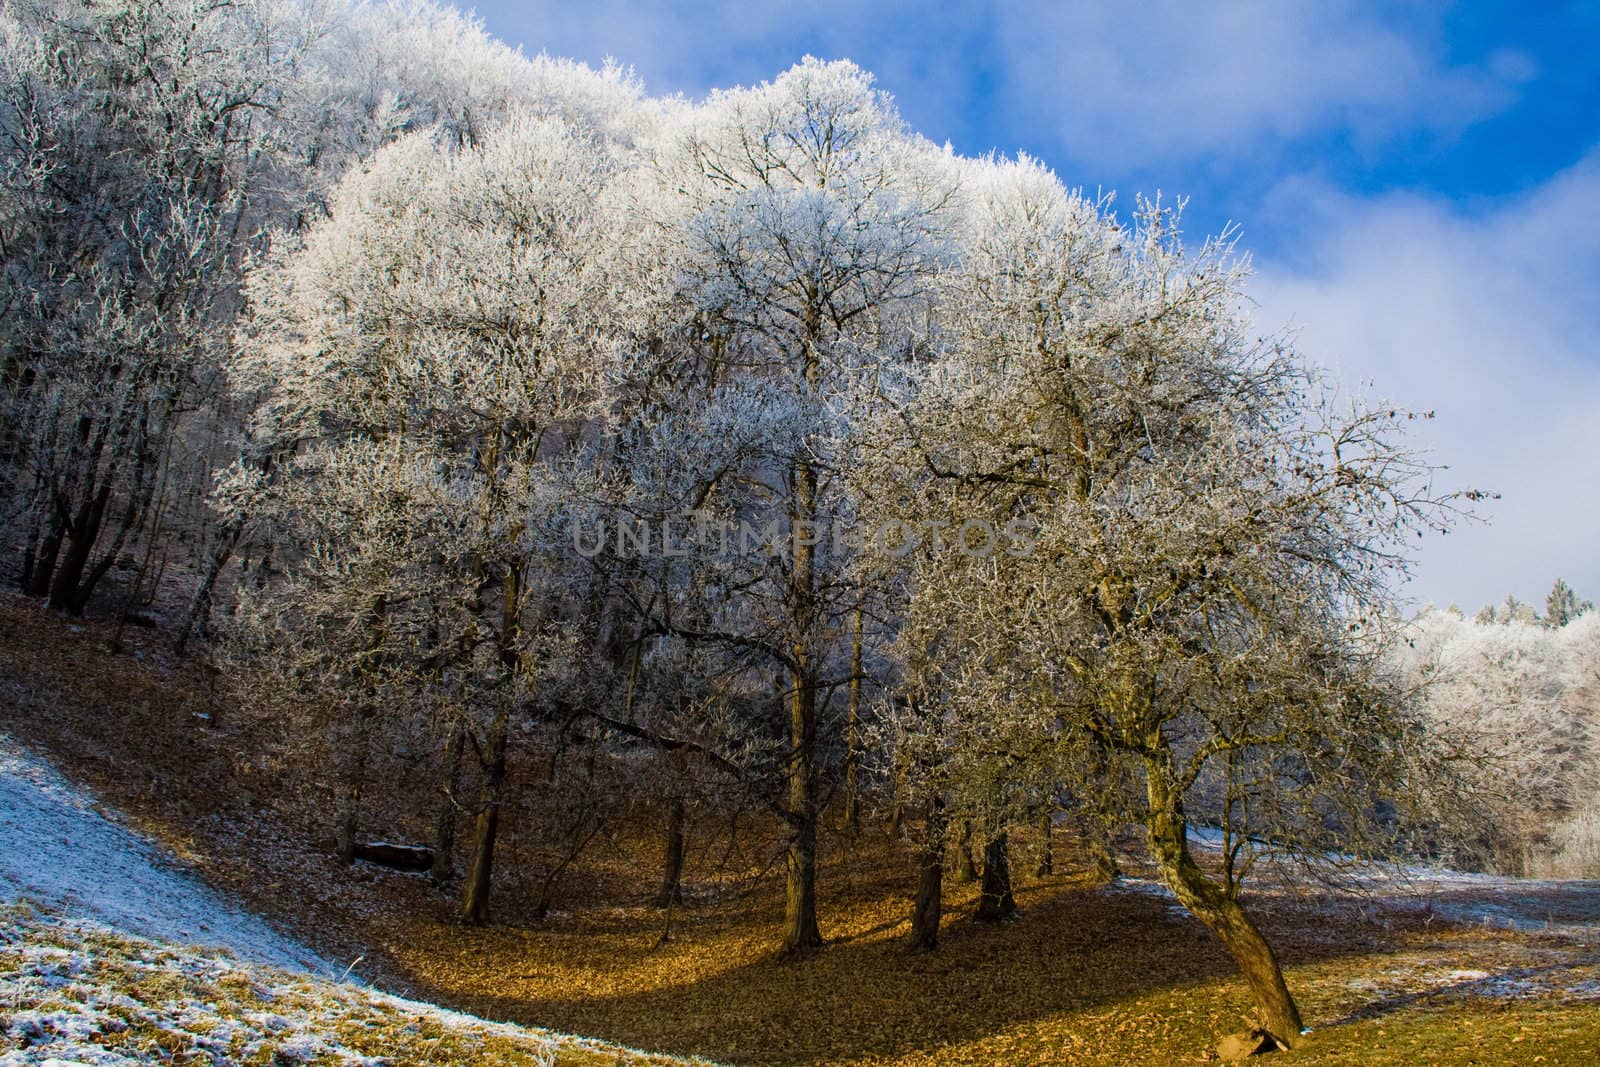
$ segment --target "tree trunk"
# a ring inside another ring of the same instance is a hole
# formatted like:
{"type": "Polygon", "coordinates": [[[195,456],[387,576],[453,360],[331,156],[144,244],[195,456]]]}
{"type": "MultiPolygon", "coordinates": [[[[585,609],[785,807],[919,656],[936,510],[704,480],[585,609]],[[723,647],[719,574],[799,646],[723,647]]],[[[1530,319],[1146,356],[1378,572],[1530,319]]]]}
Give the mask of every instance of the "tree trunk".
{"type": "Polygon", "coordinates": [[[353,865],[355,858],[357,830],[358,830],[360,797],[361,793],[359,779],[347,778],[342,805],[342,813],[336,836],[336,855],[339,862],[346,866],[353,865]]]}
{"type": "Polygon", "coordinates": [[[370,725],[375,711],[368,705],[358,712],[345,778],[340,820],[336,836],[336,854],[339,862],[347,866],[352,865],[356,857],[357,836],[370,744],[370,725]]]}
{"type": "Polygon", "coordinates": [[[1098,815],[1091,815],[1087,823],[1088,843],[1091,859],[1091,871],[1099,884],[1109,884],[1116,881],[1120,876],[1120,868],[1116,858],[1112,829],[1107,819],[1098,815]]]}
{"type": "Polygon", "coordinates": [[[1016,918],[1020,913],[1015,902],[1012,890],[1008,854],[1008,835],[1003,831],[991,837],[985,848],[980,899],[973,921],[980,923],[1006,921],[1016,918]]]}
{"type": "Polygon", "coordinates": [[[208,635],[210,612],[216,584],[222,571],[232,556],[243,530],[243,522],[232,522],[221,531],[201,579],[194,592],[174,646],[175,655],[183,656],[189,641],[197,633],[203,638],[208,635]]]}
{"type": "MultiPolygon", "coordinates": [[[[605,823],[602,818],[596,818],[594,824],[586,834],[581,834],[573,839],[572,845],[561,859],[547,874],[541,887],[538,899],[532,913],[534,918],[542,920],[548,917],[553,897],[553,889],[558,879],[568,867],[587,847],[590,842],[604,829],[605,823]]],[[[581,825],[573,829],[581,830],[581,825]]]]}
{"type": "MultiPolygon", "coordinates": [[[[800,524],[813,522],[816,514],[817,474],[811,464],[802,458],[794,463],[792,612],[797,631],[792,648],[793,666],[790,672],[788,798],[791,833],[786,860],[787,871],[785,933],[779,955],[789,957],[807,953],[823,944],[816,913],[816,855],[817,813],[815,765],[817,693],[812,666],[813,629],[816,620],[815,545],[811,533],[800,524]]],[[[814,386],[817,373],[814,354],[807,354],[807,378],[814,386]]]]}
{"type": "MultiPolygon", "coordinates": [[[[481,925],[488,922],[494,851],[505,784],[510,709],[505,697],[498,702],[482,759],[484,776],[474,834],[473,856],[463,894],[461,918],[467,925],[481,925]]],[[[513,689],[521,667],[518,644],[520,636],[522,580],[521,564],[506,563],[501,597],[498,651],[508,690],[513,689]]]]}
{"type": "Polygon", "coordinates": [[[110,485],[106,484],[81,507],[68,532],[66,551],[61,557],[49,587],[49,606],[76,616],[82,614],[93,587],[92,583],[82,583],[94,544],[98,539],[110,493],[110,485]]]}
{"type": "Polygon", "coordinates": [[[1053,811],[1047,808],[1040,819],[1040,828],[1042,843],[1040,860],[1036,873],[1039,877],[1054,875],[1053,836],[1053,811]]]}
{"type": "Polygon", "coordinates": [[[852,617],[851,671],[848,692],[845,770],[845,804],[844,819],[845,829],[852,834],[859,834],[860,822],[858,783],[858,739],[860,716],[863,655],[863,610],[858,603],[852,617]]]}
{"type": "Polygon", "coordinates": [[[923,846],[919,858],[919,873],[909,945],[913,952],[931,951],[937,946],[942,915],[942,889],[944,852],[947,827],[942,798],[935,797],[931,804],[924,830],[923,846]]]}
{"type": "Polygon", "coordinates": [[[898,840],[904,835],[905,798],[907,770],[903,754],[896,752],[891,784],[892,793],[890,812],[885,828],[886,835],[892,840],[898,840]]]}
{"type": "Polygon", "coordinates": [[[1278,958],[1235,898],[1207,878],[1194,862],[1187,845],[1187,828],[1180,798],[1168,776],[1169,767],[1159,759],[1147,760],[1147,788],[1150,805],[1146,823],[1151,849],[1165,882],[1185,908],[1218,937],[1241,970],[1261,1013],[1260,1026],[1285,1048],[1298,1040],[1304,1028],[1299,1010],[1286,985],[1278,958]]]}
{"type": "Polygon", "coordinates": [[[816,838],[817,824],[814,773],[815,693],[809,682],[796,678],[796,687],[791,699],[791,733],[788,806],[792,821],[786,860],[787,870],[785,932],[779,955],[790,956],[805,953],[823,944],[816,913],[816,838]]]}
{"type": "Polygon", "coordinates": [[[30,543],[30,552],[24,571],[23,591],[34,597],[47,597],[65,533],[65,518],[59,509],[53,509],[50,517],[44,521],[47,527],[38,538],[38,546],[35,551],[30,543]]]}
{"type": "Polygon", "coordinates": [[[963,819],[960,824],[957,844],[954,877],[957,882],[963,884],[976,880],[977,872],[972,850],[973,828],[971,819],[963,819]]]}
{"type": "Polygon", "coordinates": [[[435,846],[430,876],[435,885],[444,885],[454,877],[454,841],[457,817],[457,799],[466,739],[466,727],[462,722],[453,726],[446,752],[446,769],[445,780],[435,822],[435,846]]]}
{"type": "MultiPolygon", "coordinates": [[[[369,691],[366,699],[357,710],[346,776],[346,788],[340,825],[336,838],[336,849],[339,860],[347,866],[355,860],[356,834],[359,822],[360,808],[370,751],[370,731],[377,709],[375,703],[376,695],[369,691]]],[[[379,593],[369,607],[366,622],[369,630],[368,657],[357,670],[362,674],[381,665],[387,604],[386,597],[379,593]]]]}
{"type": "Polygon", "coordinates": [[[492,880],[493,856],[506,774],[506,756],[509,710],[502,701],[491,725],[484,764],[485,775],[475,827],[472,860],[463,893],[461,916],[463,922],[470,925],[482,925],[488,921],[488,907],[492,880]]]}
{"type": "Polygon", "coordinates": [[[673,798],[669,806],[666,830],[666,847],[662,882],[654,902],[658,908],[666,908],[682,901],[681,880],[684,863],[686,806],[682,796],[673,798]]]}
{"type": "MultiPolygon", "coordinates": [[[[113,566],[118,563],[130,535],[138,528],[143,531],[147,544],[145,560],[134,586],[135,595],[148,575],[150,561],[162,533],[161,526],[163,509],[157,501],[158,488],[164,489],[167,466],[163,458],[170,453],[171,444],[169,439],[161,448],[159,457],[153,457],[142,448],[138,451],[133,473],[130,495],[115,533],[96,564],[80,575],[70,603],[72,612],[81,614],[93,592],[113,566]],[[162,479],[158,486],[157,475],[162,479]]],[[[149,440],[149,431],[143,416],[140,421],[140,439],[149,440]]],[[[135,603],[134,596],[130,595],[123,618],[135,603]]],[[[120,641],[120,628],[113,644],[120,641]]]]}
{"type": "Polygon", "coordinates": [[[348,867],[355,862],[355,834],[362,821],[362,791],[366,784],[366,750],[368,746],[368,724],[373,716],[371,709],[361,709],[355,718],[355,736],[350,747],[350,763],[344,774],[344,801],[339,812],[339,830],[334,847],[340,862],[348,867]]]}

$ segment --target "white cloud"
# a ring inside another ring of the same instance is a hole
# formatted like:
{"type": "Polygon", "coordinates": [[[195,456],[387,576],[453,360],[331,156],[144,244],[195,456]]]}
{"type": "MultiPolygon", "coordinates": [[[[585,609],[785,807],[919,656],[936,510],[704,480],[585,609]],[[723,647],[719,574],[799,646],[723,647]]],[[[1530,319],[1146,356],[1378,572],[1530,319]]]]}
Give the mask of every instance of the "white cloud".
{"type": "Polygon", "coordinates": [[[1429,538],[1419,549],[1418,579],[1407,592],[1421,599],[1473,608],[1511,594],[1540,601],[1554,577],[1562,575],[1592,598],[1600,595],[1600,326],[1595,303],[1600,284],[1600,230],[1593,205],[1600,201],[1599,152],[1527,195],[1490,212],[1468,216],[1432,200],[1402,196],[1360,201],[1298,182],[1280,191],[1277,208],[1301,213],[1303,245],[1295,263],[1260,263],[1253,289],[1263,327],[1292,323],[1299,331],[1299,348],[1349,381],[1367,379],[1394,402],[1438,413],[1418,435],[1450,469],[1443,482],[1497,490],[1503,499],[1486,506],[1491,525],[1464,525],[1445,538],[1429,538]]]}
{"type": "Polygon", "coordinates": [[[1259,165],[1262,151],[1277,151],[1305,136],[1336,132],[1365,149],[1418,130],[1451,133],[1510,105],[1537,67],[1530,56],[1503,48],[1473,67],[1453,66],[1445,60],[1441,21],[1421,7],[1377,10],[1356,0],[1288,4],[1278,0],[1156,0],[1134,7],[1111,0],[1014,0],[1001,4],[954,2],[930,9],[907,0],[816,0],[804,6],[751,0],[700,0],[663,6],[603,0],[578,5],[535,0],[528,4],[489,4],[490,28],[528,46],[598,62],[608,54],[635,67],[652,90],[690,93],[771,78],[806,53],[855,60],[876,73],[940,140],[950,128],[983,137],[988,121],[972,112],[969,81],[974,71],[984,71],[992,120],[1035,148],[1060,143],[1087,177],[1187,163],[1259,165]]]}
{"type": "Polygon", "coordinates": [[[1392,19],[1384,23],[1353,3],[1284,4],[1278,0],[1223,0],[1213,3],[1162,0],[1132,8],[1120,3],[1002,4],[999,37],[1004,49],[1010,99],[1049,125],[1076,158],[1105,167],[1145,166],[1249,149],[1329,130],[1345,130],[1356,142],[1373,142],[1414,128],[1453,129],[1508,105],[1513,95],[1508,85],[1530,75],[1527,58],[1506,53],[1488,71],[1448,68],[1427,42],[1431,27],[1413,20],[1403,30],[1392,19]]]}

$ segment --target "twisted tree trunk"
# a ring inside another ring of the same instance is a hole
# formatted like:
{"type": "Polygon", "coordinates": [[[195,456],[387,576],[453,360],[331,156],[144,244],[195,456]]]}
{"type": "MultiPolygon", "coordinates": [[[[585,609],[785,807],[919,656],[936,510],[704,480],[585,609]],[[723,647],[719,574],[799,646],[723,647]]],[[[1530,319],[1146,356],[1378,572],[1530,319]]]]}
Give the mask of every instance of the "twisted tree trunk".
{"type": "Polygon", "coordinates": [[[1183,906],[1216,936],[1239,966],[1260,1011],[1260,1026],[1285,1048],[1297,1041],[1304,1028],[1300,1012],[1288,989],[1276,954],[1233,895],[1206,877],[1194,861],[1187,845],[1187,827],[1180,796],[1169,775],[1170,765],[1157,757],[1147,761],[1147,787],[1149,806],[1146,824],[1151,848],[1163,878],[1183,906]]]}

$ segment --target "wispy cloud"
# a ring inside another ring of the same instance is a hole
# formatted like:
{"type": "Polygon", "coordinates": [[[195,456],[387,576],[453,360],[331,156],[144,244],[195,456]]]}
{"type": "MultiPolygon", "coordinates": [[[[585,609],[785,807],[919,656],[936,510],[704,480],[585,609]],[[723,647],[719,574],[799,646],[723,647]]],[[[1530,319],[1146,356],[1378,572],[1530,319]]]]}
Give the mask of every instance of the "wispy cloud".
{"type": "Polygon", "coordinates": [[[1418,435],[1450,469],[1440,481],[1497,490],[1503,498],[1484,509],[1489,525],[1467,525],[1423,545],[1414,597],[1473,608],[1514,593],[1526,599],[1541,598],[1550,580],[1560,574],[1592,596],[1600,592],[1600,447],[1600,320],[1593,301],[1600,288],[1600,228],[1594,224],[1594,205],[1600,198],[1599,151],[1527,195],[1485,213],[1467,214],[1437,201],[1407,195],[1357,200],[1309,182],[1286,182],[1275,202],[1301,218],[1300,256],[1260,263],[1254,289],[1261,325],[1295,327],[1301,350],[1334,369],[1347,382],[1369,381],[1394,402],[1437,413],[1418,435]]]}
{"type": "Polygon", "coordinates": [[[1435,28],[1424,21],[1375,18],[1370,8],[1348,3],[1289,4],[1266,0],[1230,0],[1205,4],[1161,0],[1131,9],[1119,3],[1001,4],[1001,33],[1010,102],[1056,124],[1061,139],[1073,156],[1115,168],[1138,167],[1220,153],[1238,157],[1334,129],[1357,141],[1379,140],[1415,129],[1455,128],[1511,104],[1514,83],[1532,74],[1526,58],[1508,51],[1481,68],[1451,66],[1443,59],[1435,28]]]}

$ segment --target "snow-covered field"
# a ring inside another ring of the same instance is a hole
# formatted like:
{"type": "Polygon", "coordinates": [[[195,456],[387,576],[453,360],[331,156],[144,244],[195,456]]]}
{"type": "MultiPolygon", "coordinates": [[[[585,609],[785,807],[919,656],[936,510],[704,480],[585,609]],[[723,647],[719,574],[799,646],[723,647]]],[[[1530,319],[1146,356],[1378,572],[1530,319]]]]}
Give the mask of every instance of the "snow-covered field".
{"type": "Polygon", "coordinates": [[[173,1060],[188,1063],[289,1063],[662,1064],[686,1062],[547,1031],[493,1022],[385,994],[338,978],[334,966],[199,883],[175,858],[98,807],[47,762],[0,734],[0,1067],[24,1064],[123,1064],[173,1060]]]}

